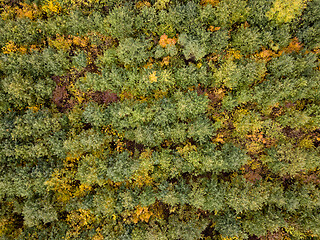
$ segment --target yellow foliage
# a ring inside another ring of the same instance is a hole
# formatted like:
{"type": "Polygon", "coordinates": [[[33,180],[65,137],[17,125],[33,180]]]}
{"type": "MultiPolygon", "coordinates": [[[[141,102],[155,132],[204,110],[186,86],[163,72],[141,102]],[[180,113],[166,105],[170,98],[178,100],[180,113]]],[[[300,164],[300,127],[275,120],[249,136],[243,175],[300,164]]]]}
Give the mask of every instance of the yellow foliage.
{"type": "Polygon", "coordinates": [[[34,51],[39,51],[40,49],[35,45],[31,45],[29,49],[31,52],[34,51]]]}
{"type": "Polygon", "coordinates": [[[152,162],[150,160],[152,154],[152,150],[148,149],[147,149],[143,152],[142,152],[139,159],[141,160],[139,166],[139,167],[135,173],[134,174],[132,178],[132,179],[136,181],[132,184],[139,187],[141,187],[145,185],[150,185],[153,183],[153,179],[149,174],[149,172],[153,172],[154,168],[154,166],[152,162]]]}
{"type": "Polygon", "coordinates": [[[10,42],[7,42],[5,47],[2,48],[2,50],[4,54],[8,54],[16,52],[21,52],[19,53],[26,54],[27,52],[27,48],[24,46],[19,47],[12,41],[8,41],[10,42]]]}
{"type": "Polygon", "coordinates": [[[303,139],[299,142],[299,146],[303,148],[309,148],[307,149],[311,148],[314,148],[313,140],[308,137],[303,139]]]}
{"type": "Polygon", "coordinates": [[[75,155],[71,155],[68,153],[64,163],[66,164],[64,165],[68,165],[77,163],[80,159],[81,156],[80,155],[76,155],[75,157],[75,155]]]}
{"type": "Polygon", "coordinates": [[[168,45],[170,46],[170,45],[172,46],[176,44],[177,40],[176,38],[167,38],[169,37],[165,34],[164,34],[162,35],[161,36],[159,41],[159,45],[164,48],[168,45]]]}
{"type": "Polygon", "coordinates": [[[13,221],[6,218],[1,218],[0,221],[0,236],[3,236],[8,229],[7,228],[8,225],[12,224],[13,221]]]}
{"type": "Polygon", "coordinates": [[[46,184],[48,188],[48,190],[53,190],[55,193],[57,200],[57,201],[64,202],[68,202],[72,196],[83,196],[86,192],[91,190],[91,186],[90,186],[83,184],[78,187],[74,187],[73,181],[75,173],[74,168],[79,160],[81,156],[73,156],[67,153],[67,157],[64,161],[64,168],[60,169],[56,169],[51,176],[49,180],[45,182],[45,186],[46,184]]]}
{"type": "Polygon", "coordinates": [[[213,5],[211,6],[215,6],[218,5],[220,1],[218,0],[201,0],[200,3],[200,5],[204,6],[208,4],[213,5]]]}
{"type": "Polygon", "coordinates": [[[109,125],[104,128],[104,132],[105,132],[114,136],[118,136],[121,140],[123,140],[124,134],[118,133],[117,130],[113,129],[112,126],[113,125],[109,125]]]}
{"type": "Polygon", "coordinates": [[[293,19],[301,14],[303,9],[306,7],[306,0],[275,0],[272,7],[266,14],[269,20],[274,20],[278,23],[286,23],[292,21],[293,19]]]}
{"type": "Polygon", "coordinates": [[[220,29],[222,28],[220,27],[209,26],[208,31],[214,32],[219,30],[220,29]]]}
{"type": "Polygon", "coordinates": [[[88,192],[92,190],[92,186],[84,184],[81,184],[75,191],[73,195],[74,196],[78,197],[85,196],[87,193],[88,192]]]}
{"type": "MultiPolygon", "coordinates": [[[[198,62],[196,66],[199,70],[201,68],[203,64],[200,62],[199,63],[198,62]]],[[[199,85],[200,87],[200,84],[199,85]]]]}
{"type": "Polygon", "coordinates": [[[48,40],[49,44],[49,46],[54,47],[58,50],[63,49],[61,50],[65,50],[65,51],[70,49],[72,42],[73,41],[69,39],[64,37],[65,36],[60,36],[58,33],[55,40],[50,39],[48,40]]]}
{"type": "Polygon", "coordinates": [[[86,95],[85,93],[80,91],[74,84],[73,82],[71,83],[67,86],[69,93],[71,93],[71,94],[76,101],[80,104],[86,99],[86,95]]]}
{"type": "Polygon", "coordinates": [[[161,10],[166,8],[170,1],[171,0],[156,0],[155,4],[154,5],[156,9],[161,10]]]}
{"type": "Polygon", "coordinates": [[[48,186],[48,190],[53,190],[55,193],[57,200],[57,201],[64,202],[68,202],[72,196],[72,188],[70,178],[67,177],[67,172],[63,169],[61,170],[55,170],[50,179],[44,183],[48,186]]]}
{"type": "Polygon", "coordinates": [[[41,12],[35,3],[31,4],[23,3],[24,2],[20,3],[20,5],[21,7],[14,6],[16,7],[6,6],[4,7],[1,14],[1,17],[3,20],[12,19],[15,17],[18,18],[28,18],[32,20],[36,18],[41,15],[41,12]]]}
{"type": "Polygon", "coordinates": [[[17,11],[17,17],[20,18],[24,18],[24,17],[28,18],[32,20],[39,16],[41,13],[38,8],[36,4],[32,3],[34,4],[30,5],[26,3],[21,3],[22,7],[22,9],[18,8],[17,11]]]}
{"type": "Polygon", "coordinates": [[[14,18],[14,17],[16,13],[17,7],[5,6],[0,10],[2,10],[1,15],[2,20],[6,20],[14,18]]]}
{"type": "Polygon", "coordinates": [[[165,213],[167,210],[167,208],[160,202],[156,201],[153,205],[149,206],[149,210],[151,210],[153,214],[154,217],[158,219],[163,219],[165,217],[165,213]]]}
{"type": "Polygon", "coordinates": [[[123,140],[119,139],[116,141],[116,151],[119,152],[123,152],[125,149],[125,143],[121,141],[123,140]]]}
{"type": "Polygon", "coordinates": [[[232,60],[235,59],[241,59],[242,57],[242,56],[239,50],[231,49],[230,48],[227,52],[227,58],[232,60]]]}
{"type": "Polygon", "coordinates": [[[157,80],[156,71],[153,71],[153,73],[149,75],[149,81],[152,83],[157,82],[157,80]]]}
{"type": "Polygon", "coordinates": [[[236,237],[225,237],[221,236],[221,240],[235,240],[239,238],[236,237]]]}
{"type": "Polygon", "coordinates": [[[194,145],[193,145],[189,142],[187,142],[185,146],[182,148],[183,147],[178,147],[176,148],[178,152],[179,153],[183,156],[189,155],[187,154],[190,152],[198,150],[196,149],[198,148],[194,145]]]}
{"type": "MultiPolygon", "coordinates": [[[[256,142],[252,141],[254,142],[246,142],[246,147],[248,152],[252,154],[256,154],[260,152],[264,149],[264,145],[260,142],[256,142]]],[[[251,168],[254,169],[256,168],[251,168]]]]}
{"type": "Polygon", "coordinates": [[[92,227],[89,225],[95,221],[93,214],[91,214],[90,210],[80,209],[77,210],[73,211],[67,216],[67,223],[68,221],[71,226],[71,229],[67,232],[66,239],[72,239],[78,236],[80,232],[83,228],[89,229],[92,227]]]}
{"type": "Polygon", "coordinates": [[[143,68],[148,69],[152,69],[153,67],[153,66],[152,62],[149,62],[143,66],[143,68]]]}
{"type": "MultiPolygon", "coordinates": [[[[257,154],[264,150],[264,145],[260,142],[247,142],[246,145],[247,151],[252,154],[257,154]]],[[[256,169],[257,167],[252,166],[252,169],[256,169]]]]}
{"type": "Polygon", "coordinates": [[[36,106],[26,107],[34,112],[32,113],[35,113],[39,111],[41,107],[41,105],[37,105],[39,106],[36,106]]]}
{"type": "Polygon", "coordinates": [[[141,159],[150,159],[150,158],[152,155],[152,150],[148,149],[147,149],[141,153],[140,156],[141,159]]]}
{"type": "Polygon", "coordinates": [[[20,47],[18,51],[23,54],[26,54],[27,52],[27,48],[22,46],[23,47],[20,47]]]}
{"type": "Polygon", "coordinates": [[[94,221],[94,217],[90,212],[90,210],[81,209],[77,209],[79,210],[73,211],[68,215],[67,220],[69,222],[72,224],[76,224],[81,227],[89,224],[94,221]]]}
{"type": "Polygon", "coordinates": [[[225,143],[224,138],[223,140],[224,135],[221,133],[219,133],[215,138],[214,140],[213,138],[213,142],[216,143],[225,143]]]}
{"type": "Polygon", "coordinates": [[[145,207],[137,206],[135,211],[132,215],[132,221],[133,223],[137,223],[138,221],[147,222],[148,222],[150,218],[153,214],[148,208],[149,207],[145,207]]]}
{"type": "Polygon", "coordinates": [[[80,46],[80,47],[84,47],[88,46],[89,42],[88,38],[84,37],[86,38],[77,37],[79,36],[74,36],[72,41],[73,41],[74,44],[80,46]]]}
{"type": "Polygon", "coordinates": [[[213,53],[211,54],[207,57],[207,61],[209,62],[213,61],[211,62],[217,62],[219,58],[220,55],[213,53]]]}
{"type": "Polygon", "coordinates": [[[166,96],[168,93],[169,92],[165,91],[157,90],[159,91],[155,91],[154,94],[155,99],[160,99],[166,96]]]}
{"type": "Polygon", "coordinates": [[[263,49],[263,50],[255,55],[258,59],[267,60],[265,61],[270,61],[272,57],[276,55],[276,53],[271,50],[263,49]]]}
{"type": "Polygon", "coordinates": [[[58,14],[60,13],[62,9],[59,3],[55,0],[49,0],[42,6],[42,10],[48,14],[53,14],[51,13],[58,14]]]}
{"type": "Polygon", "coordinates": [[[134,99],[134,95],[132,93],[125,91],[124,91],[118,95],[121,101],[125,100],[126,99],[134,99]]]}
{"type": "Polygon", "coordinates": [[[170,59],[170,56],[166,56],[168,57],[164,57],[161,63],[160,62],[161,66],[165,66],[163,65],[168,66],[170,62],[169,63],[170,59]]]}
{"type": "Polygon", "coordinates": [[[245,134],[249,132],[256,133],[262,128],[262,121],[259,114],[254,112],[251,112],[245,109],[239,109],[234,112],[233,115],[234,116],[233,123],[236,132],[240,133],[245,134]]]}
{"type": "Polygon", "coordinates": [[[150,2],[146,1],[140,1],[136,3],[136,8],[139,9],[140,9],[144,7],[151,7],[151,6],[150,2]]]}
{"type": "Polygon", "coordinates": [[[98,4],[99,2],[99,0],[64,0],[65,3],[73,6],[70,7],[83,6],[93,6],[94,4],[98,4]]]}
{"type": "Polygon", "coordinates": [[[148,186],[152,185],[153,181],[154,182],[152,177],[147,174],[149,173],[145,172],[143,173],[139,171],[138,173],[134,174],[132,178],[134,181],[133,185],[131,186],[136,186],[140,188],[144,186],[148,186]]]}
{"type": "Polygon", "coordinates": [[[286,53],[299,52],[302,48],[302,46],[300,42],[299,42],[297,37],[296,37],[292,39],[288,46],[289,47],[284,48],[283,50],[279,51],[279,55],[283,54],[281,53],[286,53]]]}
{"type": "Polygon", "coordinates": [[[93,236],[92,240],[104,240],[104,238],[102,234],[100,233],[100,229],[99,228],[97,229],[96,230],[97,233],[93,236]]]}

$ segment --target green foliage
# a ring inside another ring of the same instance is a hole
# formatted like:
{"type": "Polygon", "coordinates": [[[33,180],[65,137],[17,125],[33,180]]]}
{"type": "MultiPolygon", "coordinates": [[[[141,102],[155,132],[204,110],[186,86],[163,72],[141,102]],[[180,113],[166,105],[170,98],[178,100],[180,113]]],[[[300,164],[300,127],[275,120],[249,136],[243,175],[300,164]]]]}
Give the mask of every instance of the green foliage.
{"type": "Polygon", "coordinates": [[[87,66],[87,59],[85,54],[84,51],[80,51],[73,59],[73,63],[76,69],[79,70],[80,70],[87,66]]]}
{"type": "Polygon", "coordinates": [[[225,1],[221,1],[217,6],[216,10],[214,11],[216,19],[215,18],[214,25],[216,26],[220,26],[224,28],[229,28],[232,24],[244,22],[246,20],[249,13],[250,9],[247,4],[246,1],[240,0],[233,1],[231,0],[227,0],[225,1]]]}
{"type": "Polygon", "coordinates": [[[134,12],[129,8],[125,6],[117,8],[115,8],[107,17],[106,21],[108,25],[107,30],[111,36],[116,37],[114,38],[124,39],[128,37],[133,35],[134,31],[134,21],[131,20],[134,19],[134,12]]]}
{"type": "Polygon", "coordinates": [[[22,212],[24,216],[25,224],[29,227],[40,225],[42,221],[45,224],[53,221],[58,220],[57,212],[55,210],[53,206],[49,206],[47,202],[34,202],[28,201],[25,205],[22,212]]]}
{"type": "Polygon", "coordinates": [[[149,41],[130,38],[127,38],[123,41],[121,41],[118,50],[118,55],[120,62],[121,62],[127,65],[133,65],[140,64],[147,61],[150,56],[148,50],[150,46],[150,45],[149,41]]]}
{"type": "MultiPolygon", "coordinates": [[[[1,63],[1,70],[3,73],[4,78],[1,79],[0,85],[6,100],[11,106],[9,107],[16,108],[32,107],[34,106],[47,103],[51,97],[54,86],[54,84],[49,77],[52,75],[62,75],[70,65],[66,55],[62,51],[56,52],[52,49],[49,48],[40,53],[35,52],[29,55],[11,54],[8,56],[3,56],[1,63]]],[[[9,110],[6,107],[4,111],[9,110]]]]}
{"type": "Polygon", "coordinates": [[[266,14],[269,20],[273,20],[277,22],[279,24],[289,22],[293,20],[296,16],[301,14],[304,7],[304,5],[305,1],[301,0],[297,0],[291,1],[284,0],[278,1],[280,0],[275,0],[274,2],[273,0],[273,5],[269,11],[266,14]]]}
{"type": "Polygon", "coordinates": [[[52,158],[60,157],[65,155],[62,141],[65,139],[64,129],[66,126],[63,120],[58,118],[59,116],[54,117],[45,110],[34,113],[30,110],[20,117],[18,116],[14,116],[9,120],[12,124],[8,125],[4,124],[2,129],[10,134],[4,135],[3,140],[2,154],[4,158],[3,161],[6,159],[18,163],[31,163],[32,165],[37,164],[37,161],[47,161],[52,158]],[[11,125],[11,129],[7,127],[11,125]]]}
{"type": "Polygon", "coordinates": [[[221,83],[225,86],[231,89],[240,90],[244,90],[254,84],[262,80],[267,70],[265,66],[265,63],[261,61],[261,62],[249,60],[244,60],[242,63],[238,64],[234,61],[230,60],[226,60],[223,64],[222,63],[219,69],[214,69],[214,84],[219,86],[221,83]]]}
{"type": "Polygon", "coordinates": [[[242,222],[242,225],[246,232],[247,232],[252,235],[255,235],[260,237],[262,236],[266,236],[268,232],[275,232],[281,228],[285,227],[286,225],[285,221],[283,220],[283,216],[281,216],[281,212],[278,210],[274,209],[270,208],[272,209],[267,209],[263,212],[259,211],[260,212],[254,212],[246,217],[242,222]]]}
{"type": "Polygon", "coordinates": [[[311,150],[313,149],[308,150],[301,148],[295,148],[290,144],[284,144],[273,148],[268,151],[268,155],[262,158],[263,162],[268,165],[269,168],[274,172],[282,176],[287,174],[292,175],[299,174],[297,173],[301,172],[311,171],[318,167],[319,161],[319,155],[318,150],[311,150]]]}
{"type": "Polygon", "coordinates": [[[248,4],[250,7],[250,11],[247,20],[250,24],[252,24],[265,27],[268,23],[268,20],[266,16],[266,12],[271,8],[272,1],[266,0],[249,0],[248,3],[248,4]]]}
{"type": "Polygon", "coordinates": [[[91,0],[0,1],[0,239],[117,239],[121,240],[230,239],[315,239],[320,236],[319,216],[320,198],[319,184],[320,100],[319,48],[319,0],[305,1],[269,0],[161,0],[139,1],[91,0]]]}
{"type": "Polygon", "coordinates": [[[242,135],[242,136],[251,132],[256,133],[254,132],[259,132],[259,131],[262,127],[262,123],[261,117],[258,113],[254,112],[244,112],[238,111],[240,112],[235,112],[234,120],[235,134],[237,134],[242,135]]]}
{"type": "Polygon", "coordinates": [[[299,39],[301,39],[305,45],[311,49],[315,48],[319,48],[319,41],[320,33],[319,28],[320,20],[319,16],[320,8],[320,4],[319,0],[315,0],[307,3],[307,7],[304,11],[302,18],[303,18],[303,26],[299,31],[299,39]]]}
{"type": "Polygon", "coordinates": [[[91,129],[90,130],[81,132],[80,134],[71,139],[65,141],[65,148],[67,152],[73,156],[79,156],[85,153],[94,151],[99,149],[104,146],[111,140],[110,136],[99,133],[101,132],[96,132],[91,129]]]}
{"type": "Polygon", "coordinates": [[[229,190],[227,193],[227,204],[238,213],[242,213],[248,211],[254,211],[261,210],[265,202],[267,202],[269,195],[267,187],[265,184],[260,184],[256,186],[252,184],[247,182],[242,178],[233,178],[233,181],[228,184],[230,184],[228,188],[229,190]]]}
{"type": "Polygon", "coordinates": [[[206,50],[204,46],[201,46],[201,44],[199,41],[188,38],[186,35],[183,35],[179,37],[179,42],[183,47],[183,53],[185,57],[187,60],[193,58],[196,60],[200,60],[202,58],[207,54],[206,50]]]}
{"type": "Polygon", "coordinates": [[[179,140],[183,142],[186,136],[190,137],[200,143],[212,135],[213,129],[210,122],[205,120],[205,114],[208,102],[208,99],[204,96],[199,96],[194,92],[188,92],[186,95],[181,92],[176,92],[171,99],[164,98],[155,102],[153,106],[149,107],[147,103],[135,103],[132,101],[126,101],[120,104],[114,104],[109,107],[106,113],[108,120],[117,131],[124,134],[127,139],[136,141],[147,146],[158,146],[166,139],[170,139],[179,140]],[[188,127],[188,133],[184,130],[185,128],[183,122],[189,121],[186,127],[188,127]],[[176,137],[171,137],[173,132],[177,132],[177,131],[181,133],[176,137]]]}
{"type": "Polygon", "coordinates": [[[85,109],[83,113],[84,122],[89,123],[94,127],[98,127],[96,128],[103,127],[105,124],[105,119],[104,110],[101,106],[97,105],[99,104],[91,103],[85,109]]]}
{"type": "Polygon", "coordinates": [[[187,221],[180,220],[175,216],[171,216],[169,217],[168,226],[168,230],[167,234],[170,240],[171,239],[175,239],[182,238],[188,240],[199,239],[201,236],[201,232],[205,229],[208,224],[208,220],[204,219],[191,219],[187,221]]]}
{"type": "Polygon", "coordinates": [[[247,236],[241,229],[241,225],[239,221],[237,221],[236,216],[233,212],[227,209],[225,213],[220,215],[216,217],[216,225],[215,223],[214,229],[220,233],[223,237],[228,238],[226,237],[233,238],[247,238],[247,236]]]}
{"type": "Polygon", "coordinates": [[[247,54],[251,54],[259,50],[261,46],[261,41],[260,39],[261,37],[258,31],[253,30],[250,28],[240,27],[234,34],[232,37],[232,41],[231,43],[235,48],[240,50],[242,53],[247,54]]]}
{"type": "Polygon", "coordinates": [[[319,88],[318,80],[319,76],[316,69],[315,54],[308,54],[304,56],[297,56],[286,54],[284,54],[279,57],[271,61],[267,66],[270,73],[267,77],[267,81],[255,87],[254,99],[263,106],[268,107],[278,104],[283,104],[285,100],[294,102],[298,100],[309,98],[314,99],[318,99],[317,89],[319,88]]]}
{"type": "Polygon", "coordinates": [[[0,48],[5,47],[5,44],[11,40],[17,44],[23,44],[21,45],[27,44],[31,44],[40,42],[39,40],[42,38],[40,34],[37,30],[37,24],[33,22],[29,19],[25,19],[10,20],[6,20],[0,19],[0,48]]]}
{"type": "Polygon", "coordinates": [[[203,86],[207,86],[209,85],[212,78],[211,74],[206,71],[206,66],[204,66],[200,67],[200,69],[193,65],[189,65],[185,67],[177,69],[174,74],[174,78],[176,82],[177,87],[179,87],[184,90],[185,90],[189,87],[194,86],[198,86],[196,85],[200,84],[203,86]]]}
{"type": "Polygon", "coordinates": [[[128,152],[124,152],[117,155],[113,158],[109,158],[108,161],[104,161],[99,163],[99,171],[102,178],[106,179],[110,179],[115,182],[121,182],[128,179],[132,176],[135,169],[134,161],[130,158],[128,152]]]}
{"type": "Polygon", "coordinates": [[[7,77],[2,80],[2,88],[6,95],[6,100],[14,106],[17,107],[33,106],[45,103],[51,96],[53,89],[53,84],[51,79],[40,79],[36,81],[30,76],[24,76],[18,73],[15,73],[7,77]]]}

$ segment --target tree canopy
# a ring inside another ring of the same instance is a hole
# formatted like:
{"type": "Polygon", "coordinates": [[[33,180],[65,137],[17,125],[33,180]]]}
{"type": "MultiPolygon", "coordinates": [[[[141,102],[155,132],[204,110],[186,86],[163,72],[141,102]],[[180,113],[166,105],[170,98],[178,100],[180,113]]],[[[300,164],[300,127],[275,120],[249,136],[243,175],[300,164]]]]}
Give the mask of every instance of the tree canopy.
{"type": "Polygon", "coordinates": [[[227,240],[320,239],[320,0],[70,0],[0,0],[0,239],[183,240],[227,240]]]}

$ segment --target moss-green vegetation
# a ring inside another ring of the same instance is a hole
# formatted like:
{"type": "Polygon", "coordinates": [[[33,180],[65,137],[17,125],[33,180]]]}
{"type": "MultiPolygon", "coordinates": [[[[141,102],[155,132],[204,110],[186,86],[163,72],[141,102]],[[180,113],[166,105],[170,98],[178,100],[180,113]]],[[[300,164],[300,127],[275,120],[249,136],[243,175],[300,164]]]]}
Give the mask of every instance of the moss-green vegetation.
{"type": "Polygon", "coordinates": [[[110,0],[0,0],[0,239],[7,239],[177,240],[278,239],[320,239],[320,0],[150,0],[146,1],[110,0]]]}

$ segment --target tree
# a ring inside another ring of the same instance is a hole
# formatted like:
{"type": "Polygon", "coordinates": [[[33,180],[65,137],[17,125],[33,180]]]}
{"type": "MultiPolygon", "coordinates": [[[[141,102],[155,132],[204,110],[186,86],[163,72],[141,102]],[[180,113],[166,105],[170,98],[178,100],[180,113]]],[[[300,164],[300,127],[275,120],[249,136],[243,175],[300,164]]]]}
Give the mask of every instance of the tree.
{"type": "Polygon", "coordinates": [[[319,42],[319,0],[306,1],[302,0],[149,0],[134,1],[96,0],[54,0],[18,1],[0,0],[0,239],[111,239],[160,240],[193,239],[319,239],[319,182],[320,105],[319,42]]]}

